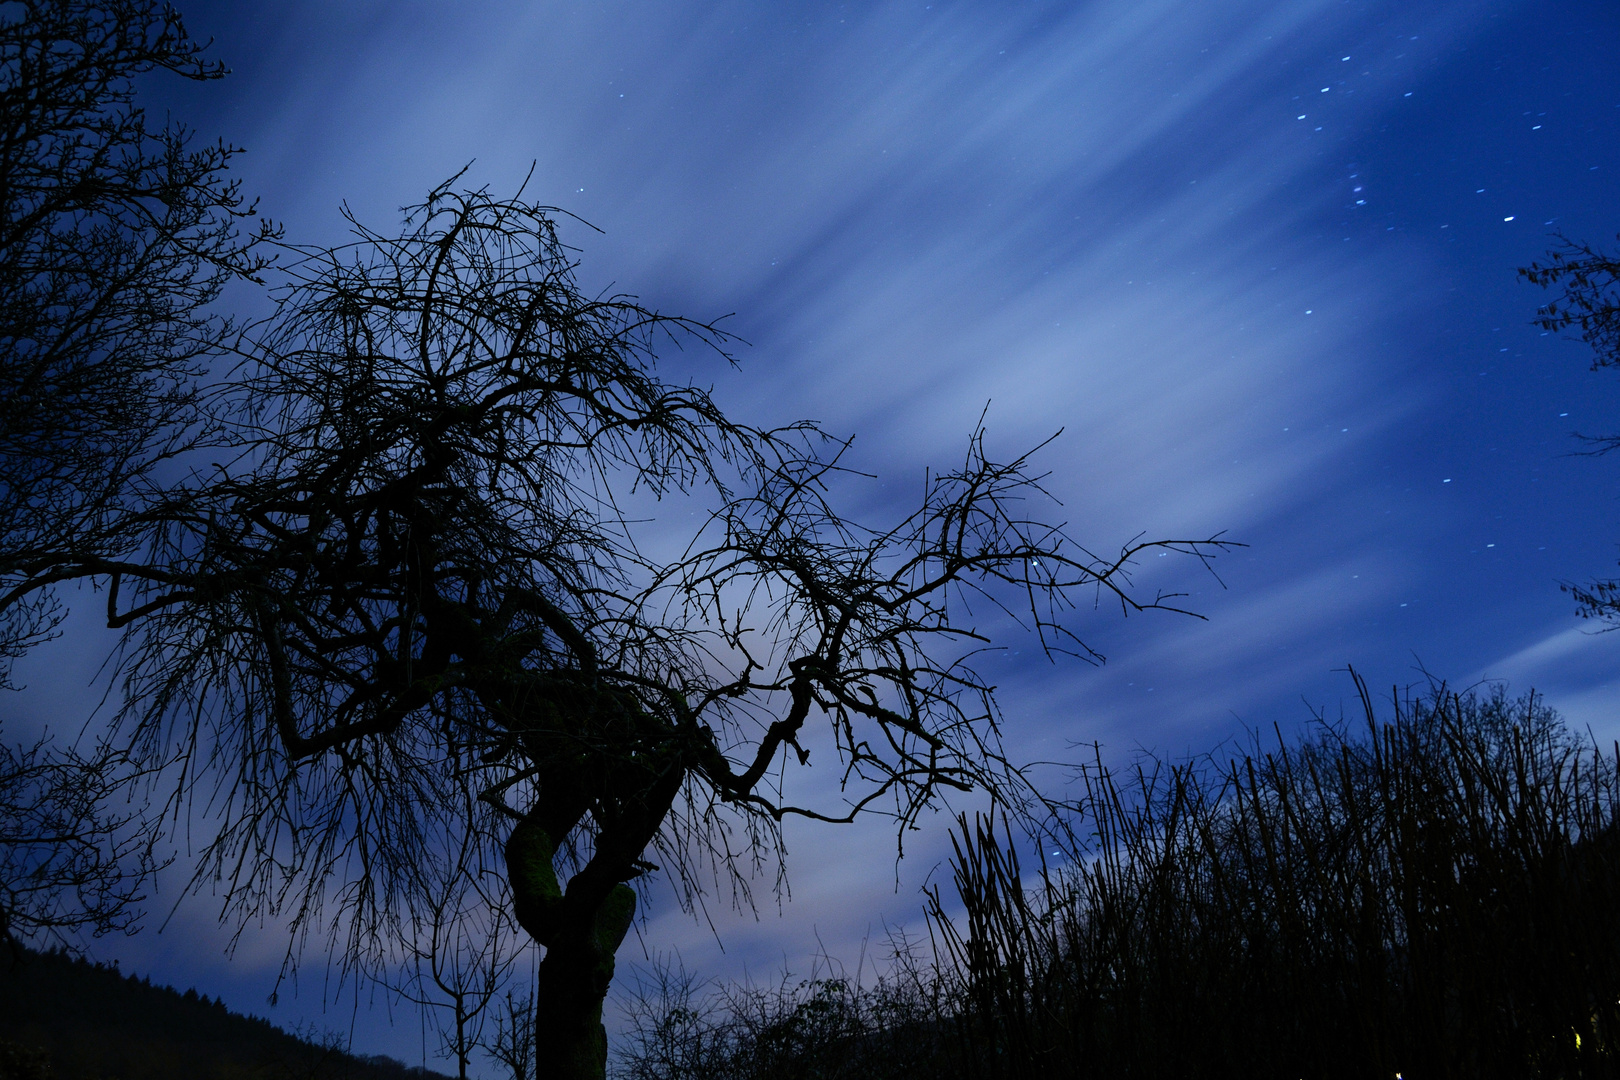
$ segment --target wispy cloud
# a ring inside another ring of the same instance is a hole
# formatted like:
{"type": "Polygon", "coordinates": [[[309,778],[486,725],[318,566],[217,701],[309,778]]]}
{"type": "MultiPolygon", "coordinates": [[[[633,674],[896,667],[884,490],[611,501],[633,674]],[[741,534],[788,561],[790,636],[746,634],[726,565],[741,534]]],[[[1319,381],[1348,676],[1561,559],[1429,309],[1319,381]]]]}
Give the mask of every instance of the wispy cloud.
{"type": "MultiPolygon", "coordinates": [[[[811,416],[857,438],[858,464],[880,475],[861,512],[895,513],[927,464],[952,463],[987,400],[992,448],[1011,455],[1064,428],[1042,459],[1074,535],[1104,551],[1134,535],[1204,535],[1222,529],[1254,546],[1222,563],[1230,592],[1164,564],[1142,567],[1142,586],[1189,585],[1211,623],[1096,619],[1103,671],[1007,664],[1019,744],[1038,757],[1072,740],[1177,751],[1277,717],[1298,716],[1344,662],[1408,662],[1405,618],[1431,572],[1391,538],[1388,480],[1369,465],[1441,401],[1445,388],[1399,326],[1435,303],[1435,249],[1380,225],[1395,209],[1353,148],[1442,74],[1448,52],[1516,4],[1231,0],[1103,0],[1093,3],[803,3],[451,5],[413,2],[291,6],[240,57],[229,135],[252,148],[246,176],[298,240],[336,240],[342,199],[374,226],[475,157],[469,180],[509,191],[535,163],[529,191],[604,228],[570,227],[588,283],[631,290],[657,306],[705,318],[736,310],[733,328],[750,341],[740,376],[695,357],[685,362],[737,412],[765,421],[811,416]],[[1378,244],[1347,243],[1376,229],[1378,244]]],[[[790,837],[795,889],[786,922],[725,921],[732,956],[801,955],[813,925],[844,956],[874,919],[914,919],[917,882],[944,850],[935,821],[895,881],[888,828],[794,830],[790,837]]],[[[658,905],[648,942],[682,945],[690,965],[729,971],[708,930],[658,905]]],[[[1533,679],[1589,647],[1561,630],[1486,670],[1533,679]]],[[[1402,535],[1431,536],[1454,511],[1422,492],[1398,504],[1402,535]]],[[[207,5],[190,15],[209,34],[207,5]]]]}

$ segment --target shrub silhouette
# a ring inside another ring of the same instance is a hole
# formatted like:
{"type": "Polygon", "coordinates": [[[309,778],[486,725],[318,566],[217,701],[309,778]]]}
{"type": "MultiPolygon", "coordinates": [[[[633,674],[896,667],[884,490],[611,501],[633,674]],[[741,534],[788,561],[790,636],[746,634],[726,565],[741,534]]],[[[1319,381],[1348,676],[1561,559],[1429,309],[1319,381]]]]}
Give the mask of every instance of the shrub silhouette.
{"type": "MultiPolygon", "coordinates": [[[[621,1063],[638,1078],[852,1076],[827,1064],[861,1060],[859,1075],[965,1077],[1368,1077],[1604,1077],[1616,1075],[1616,1025],[1620,1018],[1620,934],[1612,918],[1620,892],[1616,812],[1617,754],[1576,738],[1538,697],[1434,690],[1417,700],[1396,700],[1393,718],[1380,723],[1364,687],[1365,727],[1321,721],[1307,739],[1184,764],[1145,760],[1126,772],[1094,764],[1078,771],[1065,866],[1042,861],[1029,889],[1010,830],[989,817],[959,818],[951,869],[963,914],[953,919],[938,886],[928,894],[935,960],[926,966],[902,959],[873,990],[841,983],[781,987],[739,1009],[735,991],[685,1008],[679,1027],[709,1049],[700,1069],[650,1068],[645,1055],[621,1063]],[[821,1001],[835,1005],[841,1022],[788,1066],[766,1053],[769,1031],[803,1031],[821,1001]]],[[[644,998],[637,1032],[655,1030],[644,998]]]]}

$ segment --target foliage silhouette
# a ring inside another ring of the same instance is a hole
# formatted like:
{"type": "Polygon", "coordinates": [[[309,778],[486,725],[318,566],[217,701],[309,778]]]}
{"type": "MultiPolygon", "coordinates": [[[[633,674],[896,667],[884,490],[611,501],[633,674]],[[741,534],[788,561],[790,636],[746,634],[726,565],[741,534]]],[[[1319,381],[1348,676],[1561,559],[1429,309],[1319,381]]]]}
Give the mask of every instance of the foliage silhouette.
{"type": "MultiPolygon", "coordinates": [[[[1542,288],[1562,287],[1563,296],[1541,308],[1535,323],[1550,332],[1573,330],[1594,351],[1593,370],[1620,366],[1620,259],[1589,245],[1562,238],[1561,246],[1548,252],[1545,263],[1534,263],[1519,270],[1521,277],[1542,288]]],[[[1580,615],[1607,623],[1606,630],[1620,627],[1620,579],[1598,579],[1583,585],[1564,583],[1563,590],[1575,599],[1580,615]]],[[[1603,454],[1620,447],[1620,434],[1581,436],[1592,454],[1603,454]]]]}
{"type": "Polygon", "coordinates": [[[1084,769],[1073,810],[1079,844],[1026,880],[1013,838],[991,819],[960,819],[952,875],[962,914],[932,890],[933,966],[903,948],[885,978],[864,990],[838,979],[704,996],[666,970],[631,1007],[632,1033],[620,1048],[620,1074],[635,1080],[781,1080],[792,1077],[1421,1077],[1612,1077],[1620,1074],[1620,938],[1611,915],[1620,896],[1620,753],[1580,743],[1534,695],[1511,700],[1499,691],[1459,695],[1440,687],[1379,723],[1366,696],[1367,730],[1325,722],[1311,738],[1238,756],[1177,765],[1148,759],[1132,770],[1084,769]],[[782,1032],[811,1034],[782,1056],[782,1032]]]}

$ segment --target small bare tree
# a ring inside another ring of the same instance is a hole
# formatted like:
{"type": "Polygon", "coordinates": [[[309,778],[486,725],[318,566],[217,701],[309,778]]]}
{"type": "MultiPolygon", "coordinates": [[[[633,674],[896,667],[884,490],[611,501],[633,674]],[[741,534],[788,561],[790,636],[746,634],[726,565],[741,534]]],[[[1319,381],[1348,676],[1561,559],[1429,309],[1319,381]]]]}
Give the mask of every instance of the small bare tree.
{"type": "Polygon", "coordinates": [[[1169,597],[1137,598],[1127,588],[1131,560],[1149,547],[1209,558],[1224,541],[1135,543],[1106,559],[1079,547],[1033,508],[1046,497],[1026,455],[999,463],[975,432],[962,467],[929,477],[916,510],[876,529],[851,521],[836,506],[846,446],[807,423],[766,431],[732,421],[703,388],[658,377],[656,347],[684,341],[721,351],[727,339],[715,326],[662,316],[629,298],[582,295],[548,208],[443,186],[410,213],[398,238],[357,227],[353,244],[305,252],[276,314],[246,351],[240,382],[244,455],[157,508],[140,558],[84,560],[65,549],[50,572],[105,584],[110,625],[128,627],[126,732],[138,754],[181,758],[188,778],[222,777],[212,811],[221,826],[200,873],[225,885],[228,906],[243,921],[282,912],[301,933],[323,923],[343,930],[334,947],[355,963],[386,953],[390,933],[427,922],[419,868],[458,849],[467,881],[502,873],[513,919],[544,951],[535,989],[533,1053],[554,1078],[602,1077],[607,1053],[601,1007],[638,900],[631,884],[664,865],[686,898],[727,875],[745,897],[750,871],[777,847],[784,817],[840,822],[883,812],[903,830],[950,791],[988,790],[1016,805],[1031,792],[1002,747],[993,682],[972,661],[1020,623],[1048,653],[1096,657],[1076,636],[1075,611],[1107,598],[1126,611],[1174,607],[1169,597]],[[794,795],[812,756],[835,771],[837,794],[815,801],[794,795]],[[655,556],[687,521],[698,521],[683,554],[655,556]]]}
{"type": "MultiPolygon", "coordinates": [[[[476,832],[454,829],[448,843],[424,854],[428,861],[419,868],[419,902],[412,905],[412,924],[401,934],[406,955],[405,981],[394,989],[405,999],[436,1014],[443,1052],[457,1061],[459,1080],[465,1080],[472,1055],[486,1044],[483,1032],[511,971],[523,954],[524,944],[515,937],[505,879],[482,863],[476,832]]],[[[386,966],[375,975],[382,982],[395,981],[386,966]]],[[[457,816],[464,820],[470,807],[457,816]]]]}

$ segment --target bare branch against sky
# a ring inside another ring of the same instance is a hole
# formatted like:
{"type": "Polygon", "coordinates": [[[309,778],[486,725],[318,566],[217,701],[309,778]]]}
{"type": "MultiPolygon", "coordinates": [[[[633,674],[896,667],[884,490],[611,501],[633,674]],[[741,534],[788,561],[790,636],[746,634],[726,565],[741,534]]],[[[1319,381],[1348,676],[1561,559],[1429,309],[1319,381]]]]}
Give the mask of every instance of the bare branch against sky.
{"type": "MultiPolygon", "coordinates": [[[[1250,727],[1295,728],[1351,691],[1339,668],[1352,661],[1376,683],[1417,679],[1417,663],[1462,685],[1488,675],[1539,688],[1576,726],[1614,735],[1616,635],[1588,635],[1558,583],[1606,574],[1620,528],[1611,461],[1580,458],[1572,432],[1611,433],[1620,384],[1586,371],[1591,353],[1532,323],[1545,297],[1514,276],[1564,235],[1601,244],[1620,225],[1620,77],[1611,55],[1620,15],[1610,3],[1292,2],[882,3],[552,4],[254,4],[205,0],[186,9],[188,26],[233,73],[209,82],[142,76],[150,128],[167,114],[249,150],[229,170],[295,240],[321,250],[353,239],[340,205],[392,242],[398,210],[466,166],[459,185],[550,204],[584,296],[634,293],[648,310],[682,312],[726,333],[736,366],[708,347],[661,350],[659,380],[706,388],[718,414],[768,429],[810,416],[843,446],[824,498],[876,532],[811,537],[842,568],[833,585],[859,580],[860,554],[922,506],[950,506],[949,476],[927,470],[1006,462],[1061,428],[1032,466],[1059,507],[1028,515],[1093,546],[1132,537],[1233,535],[1250,545],[1220,561],[1224,592],[1200,569],[1144,551],[1136,595],[1179,592],[1207,619],[1088,620],[1084,640],[1109,663],[1051,665],[1037,638],[973,662],[1008,718],[998,750],[1011,762],[1073,760],[1075,743],[1101,742],[1105,758],[1204,751],[1250,727]],[[962,439],[983,416],[984,454],[964,459],[962,439]]],[[[758,973],[817,950],[856,956],[863,935],[920,918],[918,887],[948,851],[942,819],[922,814],[898,864],[888,821],[826,830],[788,816],[777,834],[792,852],[791,895],[758,919],[713,903],[695,921],[661,888],[643,892],[643,948],[676,947],[691,970],[758,973]]],[[[615,588],[673,618],[712,618],[699,587],[716,580],[728,550],[779,558],[760,516],[708,520],[720,497],[680,511],[641,492],[620,502],[642,576],[615,588]]],[[[59,591],[62,638],[17,660],[4,723],[12,741],[78,730],[110,687],[104,595],[59,591]]],[[[183,904],[164,932],[98,944],[170,981],[216,985],[243,1008],[260,1009],[285,955],[285,926],[242,933],[227,967],[213,909],[183,904]]],[[[803,629],[787,619],[719,625],[703,674],[724,686],[728,664],[803,629]]],[[[832,746],[801,741],[812,758],[780,794],[807,810],[841,806],[832,746]]],[[[351,994],[358,1037],[414,1059],[423,1041],[351,994]]],[[[271,300],[240,279],[204,315],[266,316],[271,300]]],[[[308,968],[275,1013],[291,1021],[323,1006],[308,968]]],[[[770,496],[795,513],[822,497],[787,473],[770,496]]],[[[1002,634],[1006,617],[974,598],[971,626],[1002,634]]],[[[197,374],[222,380],[233,364],[179,351],[197,374]]],[[[163,486],[185,478],[179,463],[150,474],[163,486]]]]}

